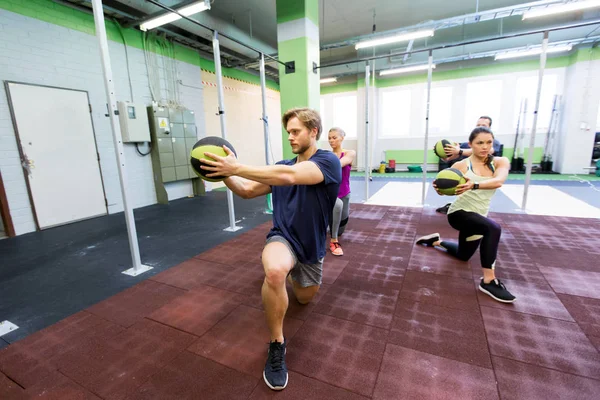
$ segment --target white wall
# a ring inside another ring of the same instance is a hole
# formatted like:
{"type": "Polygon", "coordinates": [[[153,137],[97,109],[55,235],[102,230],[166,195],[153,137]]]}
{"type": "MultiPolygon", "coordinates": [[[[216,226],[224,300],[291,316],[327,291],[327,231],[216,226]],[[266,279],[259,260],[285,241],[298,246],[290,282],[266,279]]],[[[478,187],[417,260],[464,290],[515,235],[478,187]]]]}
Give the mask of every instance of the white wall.
{"type": "Polygon", "coordinates": [[[566,77],[566,98],[563,118],[561,120],[561,128],[559,136],[554,168],[559,172],[565,174],[584,174],[590,171],[585,168],[590,166],[592,151],[597,124],[600,101],[600,60],[579,62],[568,67],[566,77]]]}
{"type": "MultiPolygon", "coordinates": [[[[92,117],[109,213],[115,213],[123,210],[119,178],[109,118],[105,117],[106,111],[106,98],[99,50],[96,36],[63,27],[0,9],[0,81],[12,81],[88,91],[92,111],[92,117]]],[[[0,166],[7,195],[12,218],[17,235],[35,231],[35,224],[19,154],[5,90],[3,84],[0,88],[0,166]]],[[[129,195],[134,208],[155,204],[156,198],[151,160],[150,156],[143,157],[138,154],[134,144],[124,144],[129,195]]],[[[177,79],[181,81],[177,86],[180,104],[195,112],[199,138],[206,136],[204,87],[200,67],[176,60],[177,79]]],[[[142,50],[128,46],[129,68],[134,102],[150,105],[152,100],[145,58],[142,50]]],[[[122,43],[108,41],[117,101],[131,101],[125,51],[122,43]]],[[[171,200],[187,196],[193,193],[191,181],[167,183],[166,188],[171,200]]],[[[163,99],[168,98],[165,71],[159,56],[158,65],[163,99]]],[[[272,127],[274,154],[281,154],[281,142],[278,127],[272,127]]],[[[278,92],[270,91],[275,103],[279,105],[278,92]]],[[[260,113],[255,116],[261,135],[260,113]]],[[[272,116],[271,121],[276,124],[280,116],[272,116]]],[[[255,90],[261,91],[258,86],[247,84],[255,90]]],[[[147,149],[145,145],[140,147],[143,152],[147,149]]]]}
{"type": "MultiPolygon", "coordinates": [[[[537,78],[539,71],[520,72],[433,82],[431,88],[448,87],[452,89],[452,98],[449,106],[451,117],[448,130],[437,132],[430,131],[426,148],[431,149],[437,141],[443,138],[458,142],[466,142],[470,132],[475,125],[478,115],[489,114],[493,119],[492,129],[500,142],[504,144],[505,150],[514,148],[516,124],[520,99],[517,93],[517,83],[520,78],[537,78]],[[466,118],[470,110],[467,109],[467,83],[480,82],[499,79],[502,88],[500,93],[481,93],[482,98],[488,96],[500,96],[499,102],[500,106],[499,112],[473,112],[473,118],[466,118]]],[[[376,168],[384,155],[384,150],[420,150],[424,149],[426,98],[426,83],[413,84],[389,87],[379,87],[370,93],[370,125],[372,130],[371,141],[371,168],[376,168]],[[409,131],[405,137],[382,137],[382,116],[380,100],[384,92],[398,89],[407,90],[411,92],[411,103],[407,118],[398,117],[397,124],[409,131]]],[[[350,113],[348,124],[356,120],[358,136],[356,143],[358,149],[364,149],[365,121],[365,92],[363,87],[354,92],[358,97],[356,114],[350,113]]],[[[565,68],[547,69],[545,77],[555,76],[556,80],[555,94],[562,95],[565,87],[565,68]]],[[[538,122],[538,132],[535,139],[535,147],[543,147],[547,131],[541,129],[538,122]]],[[[328,105],[336,97],[348,93],[322,94],[328,105]]],[[[364,168],[364,155],[358,154],[357,166],[360,171],[364,168]]],[[[534,102],[529,102],[529,111],[528,120],[532,120],[534,102]]],[[[530,135],[526,134],[524,148],[529,146],[530,135]]],[[[433,122],[434,114],[429,121],[433,122]]],[[[330,111],[326,109],[326,114],[330,111]]]]}

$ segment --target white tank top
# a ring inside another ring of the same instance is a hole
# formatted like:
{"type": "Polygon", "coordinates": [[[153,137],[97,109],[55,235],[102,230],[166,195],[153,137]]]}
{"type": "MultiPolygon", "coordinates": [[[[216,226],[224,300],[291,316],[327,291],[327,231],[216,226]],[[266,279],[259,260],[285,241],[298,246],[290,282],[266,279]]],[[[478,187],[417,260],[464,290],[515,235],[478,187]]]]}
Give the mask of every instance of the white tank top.
{"type": "MultiPolygon", "coordinates": [[[[458,196],[456,200],[451,205],[448,210],[448,214],[460,210],[468,211],[477,213],[483,216],[487,217],[491,200],[497,189],[479,189],[477,190],[469,190],[458,196]]],[[[494,178],[477,175],[473,172],[471,160],[469,158],[468,163],[468,169],[465,176],[469,178],[475,183],[479,183],[494,178]]],[[[495,173],[495,167],[492,160],[491,168],[495,173]]]]}

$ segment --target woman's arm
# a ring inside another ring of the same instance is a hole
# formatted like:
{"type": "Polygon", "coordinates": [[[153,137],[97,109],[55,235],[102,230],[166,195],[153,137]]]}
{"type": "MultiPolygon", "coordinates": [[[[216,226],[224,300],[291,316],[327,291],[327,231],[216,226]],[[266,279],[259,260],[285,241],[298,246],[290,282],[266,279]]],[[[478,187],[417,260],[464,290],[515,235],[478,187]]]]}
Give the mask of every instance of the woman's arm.
{"type": "Polygon", "coordinates": [[[356,153],[354,150],[348,150],[347,152],[346,150],[344,155],[340,160],[341,166],[344,167],[347,165],[351,165],[355,159],[356,153]]]}

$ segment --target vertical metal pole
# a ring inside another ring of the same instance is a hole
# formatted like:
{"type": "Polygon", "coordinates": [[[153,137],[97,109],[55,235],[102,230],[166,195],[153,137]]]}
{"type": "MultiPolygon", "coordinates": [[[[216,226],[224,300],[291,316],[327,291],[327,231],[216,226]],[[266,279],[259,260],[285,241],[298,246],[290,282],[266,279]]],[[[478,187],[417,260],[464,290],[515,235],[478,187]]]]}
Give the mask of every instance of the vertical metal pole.
{"type": "Polygon", "coordinates": [[[116,152],[123,203],[133,267],[123,272],[126,275],[136,276],[153,268],[141,264],[137,234],[134,216],[127,193],[127,180],[125,162],[121,131],[117,117],[117,108],[114,85],[105,27],[102,0],[92,0],[96,32],[99,43],[100,52],[104,75],[104,81],[109,112],[109,116],[113,135],[113,141],[116,152]]]}
{"type": "MultiPolygon", "coordinates": [[[[266,86],[265,65],[264,54],[261,53],[260,64],[260,78],[261,82],[262,104],[262,118],[264,131],[265,149],[265,156],[266,164],[269,165],[275,160],[270,160],[269,154],[270,146],[268,119],[266,101],[266,86]]],[[[266,199],[267,204],[266,206],[265,213],[272,214],[271,194],[267,194],[266,199]]]]}
{"type": "MultiPolygon", "coordinates": [[[[220,49],[218,37],[218,33],[215,29],[213,32],[213,49],[215,68],[215,72],[217,80],[218,98],[218,105],[222,138],[226,140],[226,125],[224,105],[224,99],[222,77],[220,54],[220,49]]],[[[233,232],[243,228],[235,225],[235,216],[233,200],[233,195],[230,189],[227,189],[227,195],[229,214],[230,226],[223,230],[233,232]]]]}
{"type": "Polygon", "coordinates": [[[531,177],[533,158],[534,145],[537,127],[538,113],[541,94],[544,71],[546,62],[548,39],[548,31],[545,31],[542,46],[542,51],[540,57],[540,65],[536,98],[534,109],[534,113],[531,133],[526,171],[526,176],[523,197],[522,208],[523,212],[526,208],[528,193],[531,177]]]}
{"type": "Polygon", "coordinates": [[[422,170],[423,170],[422,185],[422,205],[425,206],[426,188],[427,170],[428,148],[429,121],[430,107],[430,99],[432,76],[432,50],[429,51],[428,66],[427,95],[426,118],[424,145],[424,158],[422,170]]]}
{"type": "Polygon", "coordinates": [[[369,156],[369,91],[369,87],[370,67],[368,63],[366,63],[365,74],[365,139],[365,200],[365,204],[369,199],[369,179],[370,175],[369,156]]]}

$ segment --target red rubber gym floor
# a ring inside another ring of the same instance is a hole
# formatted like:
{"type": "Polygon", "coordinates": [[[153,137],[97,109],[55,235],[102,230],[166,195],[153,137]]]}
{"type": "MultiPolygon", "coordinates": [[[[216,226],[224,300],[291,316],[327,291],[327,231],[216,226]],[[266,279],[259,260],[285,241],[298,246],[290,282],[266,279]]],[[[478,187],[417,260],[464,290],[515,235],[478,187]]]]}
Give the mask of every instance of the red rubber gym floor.
{"type": "Polygon", "coordinates": [[[274,397],[292,399],[593,399],[600,393],[600,248],[600,224],[599,220],[504,214],[490,215],[504,227],[497,265],[497,275],[518,299],[514,304],[499,304],[475,289],[481,273],[478,252],[470,262],[457,261],[439,250],[414,246],[415,237],[438,231],[444,238],[455,239],[457,234],[448,224],[445,216],[430,210],[352,204],[349,226],[340,240],[345,253],[343,257],[326,256],[322,289],[312,304],[301,306],[291,297],[283,331],[289,341],[287,355],[290,382],[283,392],[270,391],[262,377],[269,337],[259,294],[263,278],[260,256],[269,223],[262,225],[89,308],[75,314],[0,351],[0,398],[92,399],[257,399],[274,397]]]}

